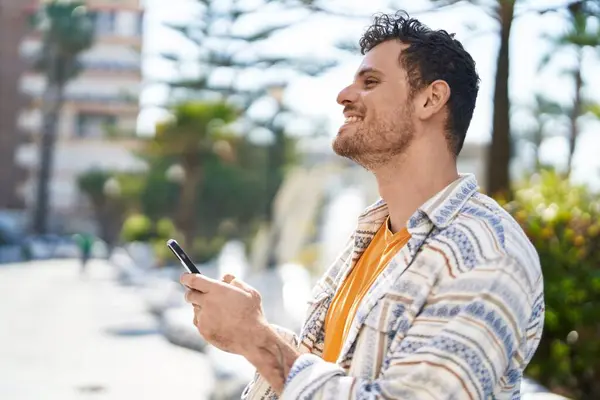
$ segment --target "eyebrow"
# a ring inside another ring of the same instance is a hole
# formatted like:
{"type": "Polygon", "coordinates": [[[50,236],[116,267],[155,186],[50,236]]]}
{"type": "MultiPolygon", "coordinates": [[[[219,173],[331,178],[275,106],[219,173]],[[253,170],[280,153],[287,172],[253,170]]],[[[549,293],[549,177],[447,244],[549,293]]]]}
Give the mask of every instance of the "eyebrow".
{"type": "Polygon", "coordinates": [[[374,73],[380,75],[384,75],[383,72],[377,69],[370,67],[365,67],[358,72],[356,76],[358,78],[362,77],[367,74],[372,73],[374,73]]]}

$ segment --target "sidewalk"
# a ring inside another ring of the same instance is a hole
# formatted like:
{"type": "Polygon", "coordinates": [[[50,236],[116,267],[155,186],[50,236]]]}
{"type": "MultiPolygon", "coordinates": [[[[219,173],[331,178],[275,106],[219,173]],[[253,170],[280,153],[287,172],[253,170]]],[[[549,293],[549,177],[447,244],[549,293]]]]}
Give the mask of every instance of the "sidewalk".
{"type": "Polygon", "coordinates": [[[102,261],[91,261],[88,278],[80,278],[77,260],[58,260],[0,266],[0,400],[35,400],[108,399],[112,400],[207,399],[213,383],[213,377],[205,355],[169,344],[156,330],[158,325],[145,309],[140,296],[131,288],[118,286],[112,278],[112,268],[102,261]]]}

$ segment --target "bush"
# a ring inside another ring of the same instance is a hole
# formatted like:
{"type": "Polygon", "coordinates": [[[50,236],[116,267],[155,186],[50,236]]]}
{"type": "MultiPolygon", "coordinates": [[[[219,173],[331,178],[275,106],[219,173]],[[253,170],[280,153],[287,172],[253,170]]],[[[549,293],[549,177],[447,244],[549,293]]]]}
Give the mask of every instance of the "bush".
{"type": "Polygon", "coordinates": [[[543,172],[526,182],[516,190],[514,200],[504,206],[520,224],[538,251],[544,276],[546,311],[544,331],[541,343],[526,373],[554,391],[573,398],[588,399],[600,399],[600,198],[592,196],[585,187],[573,186],[552,172],[543,172]]]}
{"type": "Polygon", "coordinates": [[[152,228],[152,221],[147,216],[140,214],[134,214],[128,217],[127,217],[123,224],[121,235],[122,239],[127,242],[142,241],[147,241],[151,239],[153,235],[152,228]]]}
{"type": "Polygon", "coordinates": [[[162,218],[157,221],[156,226],[156,236],[161,239],[167,240],[173,238],[177,239],[176,237],[180,236],[180,235],[175,226],[172,220],[166,218],[162,218]]]}
{"type": "Polygon", "coordinates": [[[194,258],[194,261],[200,264],[208,262],[216,258],[226,242],[226,238],[222,236],[217,236],[212,238],[199,237],[194,240],[193,253],[189,255],[194,258]]]}

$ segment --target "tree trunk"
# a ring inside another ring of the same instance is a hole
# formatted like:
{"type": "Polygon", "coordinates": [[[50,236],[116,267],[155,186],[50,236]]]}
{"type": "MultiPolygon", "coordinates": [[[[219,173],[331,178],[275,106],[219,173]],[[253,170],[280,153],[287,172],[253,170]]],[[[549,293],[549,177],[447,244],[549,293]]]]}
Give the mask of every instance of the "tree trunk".
{"type": "Polygon", "coordinates": [[[583,81],[581,72],[582,60],[582,51],[580,48],[577,55],[578,59],[574,73],[575,87],[575,96],[573,106],[569,117],[570,121],[569,150],[567,164],[566,176],[569,177],[572,171],[572,166],[575,149],[579,131],[578,130],[578,119],[581,114],[582,102],[582,91],[583,81]]]}
{"type": "Polygon", "coordinates": [[[50,186],[52,175],[54,150],[55,146],[60,111],[63,103],[63,94],[65,82],[55,78],[61,75],[59,70],[58,50],[55,46],[50,58],[51,57],[47,86],[43,96],[43,125],[41,135],[41,140],[39,146],[39,157],[37,187],[33,229],[35,233],[40,234],[47,233],[48,229],[49,202],[50,196],[50,186]]]}
{"type": "Polygon", "coordinates": [[[267,189],[267,197],[265,214],[269,223],[273,222],[273,203],[279,189],[283,181],[284,170],[283,172],[286,161],[286,140],[284,128],[279,127],[273,127],[272,130],[275,137],[274,143],[270,147],[268,152],[267,189]]]}
{"type": "Polygon", "coordinates": [[[540,150],[541,145],[543,141],[543,123],[540,117],[539,125],[534,135],[534,149],[535,171],[539,171],[541,169],[540,150]]]}
{"type": "Polygon", "coordinates": [[[511,157],[510,116],[509,79],[510,33],[514,15],[514,0],[498,0],[498,17],[500,21],[500,46],[497,58],[497,67],[495,81],[493,123],[492,139],[489,153],[487,167],[487,192],[491,195],[497,195],[510,196],[510,161],[511,157]]]}
{"type": "Polygon", "coordinates": [[[105,198],[95,206],[96,210],[96,215],[101,239],[105,241],[110,255],[118,241],[119,237],[119,233],[123,223],[123,210],[120,199],[110,198],[105,198]]]}
{"type": "Polygon", "coordinates": [[[193,244],[196,232],[197,207],[197,195],[199,187],[202,183],[203,173],[202,167],[195,162],[184,162],[183,167],[185,171],[185,180],[181,188],[178,215],[179,228],[184,236],[184,244],[186,250],[193,254],[193,244]]]}

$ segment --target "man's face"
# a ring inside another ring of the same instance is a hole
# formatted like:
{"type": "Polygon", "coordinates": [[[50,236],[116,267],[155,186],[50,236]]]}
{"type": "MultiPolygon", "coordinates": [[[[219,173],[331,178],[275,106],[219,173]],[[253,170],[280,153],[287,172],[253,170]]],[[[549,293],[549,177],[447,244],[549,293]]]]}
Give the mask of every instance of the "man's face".
{"type": "Polygon", "coordinates": [[[353,160],[367,169],[373,169],[388,162],[392,157],[404,153],[409,146],[414,136],[414,125],[410,92],[406,72],[398,62],[399,54],[407,46],[393,39],[379,44],[366,54],[355,77],[354,82],[339,93],[337,102],[344,107],[345,123],[341,126],[333,144],[334,151],[339,155],[353,160]]]}

